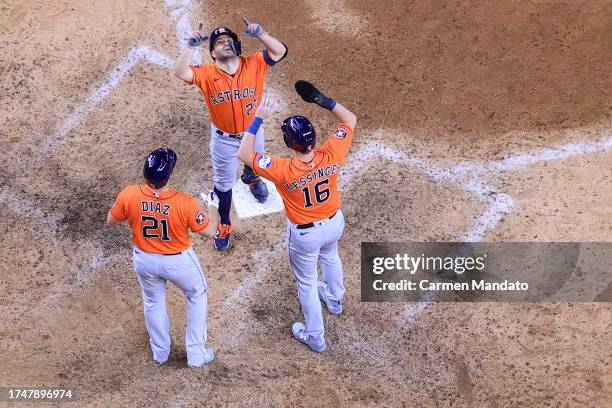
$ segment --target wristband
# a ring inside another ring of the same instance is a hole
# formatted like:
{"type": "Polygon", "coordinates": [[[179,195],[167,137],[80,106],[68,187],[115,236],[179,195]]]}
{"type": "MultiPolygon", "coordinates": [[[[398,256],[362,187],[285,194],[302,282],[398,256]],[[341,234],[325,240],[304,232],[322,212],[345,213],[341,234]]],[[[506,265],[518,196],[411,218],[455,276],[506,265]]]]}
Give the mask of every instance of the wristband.
{"type": "Polygon", "coordinates": [[[336,101],[329,97],[321,93],[319,93],[319,94],[315,99],[315,103],[324,108],[330,110],[330,111],[334,109],[336,105],[336,101]]]}
{"type": "Polygon", "coordinates": [[[249,126],[247,130],[247,132],[252,134],[255,135],[256,135],[259,129],[263,122],[263,119],[259,117],[255,117],[249,126]]]}

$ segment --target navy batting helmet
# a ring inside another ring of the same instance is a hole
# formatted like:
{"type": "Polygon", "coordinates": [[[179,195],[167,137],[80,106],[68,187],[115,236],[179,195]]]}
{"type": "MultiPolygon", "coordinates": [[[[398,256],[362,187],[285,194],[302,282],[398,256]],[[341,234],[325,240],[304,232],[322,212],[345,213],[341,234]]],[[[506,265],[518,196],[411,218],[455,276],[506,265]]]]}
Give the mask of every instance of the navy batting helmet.
{"type": "Polygon", "coordinates": [[[159,148],[150,153],[144,162],[143,175],[146,180],[156,188],[160,188],[166,185],[171,175],[177,160],[177,156],[175,152],[170,149],[163,148],[159,148]]]}
{"type": "Polygon", "coordinates": [[[285,143],[291,149],[304,153],[310,152],[315,147],[316,141],[316,133],[314,127],[306,117],[298,115],[296,116],[291,116],[284,120],[281,126],[285,143]]]}
{"type": "Polygon", "coordinates": [[[241,54],[241,43],[238,39],[237,34],[233,32],[233,31],[226,27],[219,27],[212,31],[210,35],[209,44],[209,52],[212,53],[217,38],[223,35],[227,35],[233,39],[232,47],[237,56],[241,54]]]}

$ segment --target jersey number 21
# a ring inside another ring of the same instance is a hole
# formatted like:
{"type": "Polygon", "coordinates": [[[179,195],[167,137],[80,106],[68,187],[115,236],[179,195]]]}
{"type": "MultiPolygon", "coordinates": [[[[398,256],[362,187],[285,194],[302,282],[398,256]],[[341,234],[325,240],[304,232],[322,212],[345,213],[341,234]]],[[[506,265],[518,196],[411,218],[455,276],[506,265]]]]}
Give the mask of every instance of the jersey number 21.
{"type": "Polygon", "coordinates": [[[144,238],[152,239],[155,238],[160,238],[165,241],[171,240],[168,229],[168,219],[163,219],[159,220],[155,217],[142,215],[141,220],[143,225],[142,228],[142,234],[144,238]],[[161,224],[161,231],[159,231],[159,224],[161,224]]]}

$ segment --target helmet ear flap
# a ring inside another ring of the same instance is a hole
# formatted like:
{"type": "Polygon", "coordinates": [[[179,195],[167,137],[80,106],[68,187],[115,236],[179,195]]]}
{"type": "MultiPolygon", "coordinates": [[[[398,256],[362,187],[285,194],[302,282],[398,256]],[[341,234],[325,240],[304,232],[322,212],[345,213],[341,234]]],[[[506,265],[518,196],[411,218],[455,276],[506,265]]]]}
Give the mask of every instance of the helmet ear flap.
{"type": "Polygon", "coordinates": [[[236,55],[239,56],[241,53],[241,43],[239,40],[235,39],[233,39],[232,44],[232,48],[236,55]]]}

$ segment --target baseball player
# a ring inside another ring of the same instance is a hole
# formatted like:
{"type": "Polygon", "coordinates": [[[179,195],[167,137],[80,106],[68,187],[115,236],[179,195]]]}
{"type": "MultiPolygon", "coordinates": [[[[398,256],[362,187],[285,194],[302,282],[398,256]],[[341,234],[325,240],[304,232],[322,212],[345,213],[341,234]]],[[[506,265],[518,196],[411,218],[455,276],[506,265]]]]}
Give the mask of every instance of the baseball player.
{"type": "Polygon", "coordinates": [[[325,303],[330,313],[336,315],[342,313],[342,302],[344,291],[342,263],[338,253],[338,241],[342,235],[344,227],[344,219],[340,206],[340,196],[338,190],[338,175],[350,147],[357,118],[352,112],[319,91],[310,82],[298,81],[295,88],[304,100],[330,110],[340,123],[331,137],[321,147],[316,148],[316,130],[308,119],[302,116],[291,116],[284,120],[281,127],[285,144],[296,152],[292,159],[269,156],[255,150],[255,136],[263,122],[271,115],[278,103],[267,95],[257,110],[255,118],[243,136],[238,154],[240,160],[251,165],[257,174],[274,182],[283,200],[288,220],[286,236],[290,264],[296,280],[299,300],[305,321],[293,323],[292,334],[316,352],[325,351],[324,329],[320,299],[325,303]],[[319,258],[322,262],[323,281],[318,281],[317,266],[319,258]]]}
{"type": "Polygon", "coordinates": [[[214,236],[219,219],[218,210],[218,199],[213,191],[205,198],[209,209],[208,213],[203,212],[194,198],[189,195],[170,188],[168,182],[178,157],[172,150],[161,148],[150,153],[143,164],[144,184],[127,186],[118,196],[107,217],[107,225],[113,226],[127,220],[132,230],[133,262],[142,290],[145,322],[149,336],[154,361],[161,365],[167,361],[171,345],[165,299],[167,280],[181,289],[187,301],[187,323],[185,339],[188,365],[195,368],[214,361],[214,350],[205,346],[207,339],[207,286],[202,268],[190,242],[188,230],[210,238],[214,236]]]}
{"type": "MultiPolygon", "coordinates": [[[[214,62],[202,66],[190,65],[194,49],[200,47],[208,38],[202,31],[198,31],[188,42],[189,46],[181,53],[174,70],[176,76],[190,84],[195,84],[201,89],[210,114],[211,126],[210,152],[213,166],[214,191],[220,199],[219,211],[221,219],[218,234],[214,240],[214,247],[219,250],[226,250],[230,246],[232,228],[230,214],[232,192],[239,163],[236,155],[244,130],[251,124],[263,92],[265,77],[269,67],[281,61],[287,54],[287,46],[266,32],[260,24],[250,22],[243,17],[246,27],[245,35],[261,40],[265,49],[245,57],[241,55],[241,43],[235,33],[226,27],[219,27],[210,34],[209,50],[214,62]]],[[[253,195],[261,204],[269,197],[266,185],[253,171],[249,166],[245,166],[241,179],[244,183],[248,184],[253,195]]],[[[257,151],[263,151],[265,134],[261,126],[257,135],[257,151]]]]}

